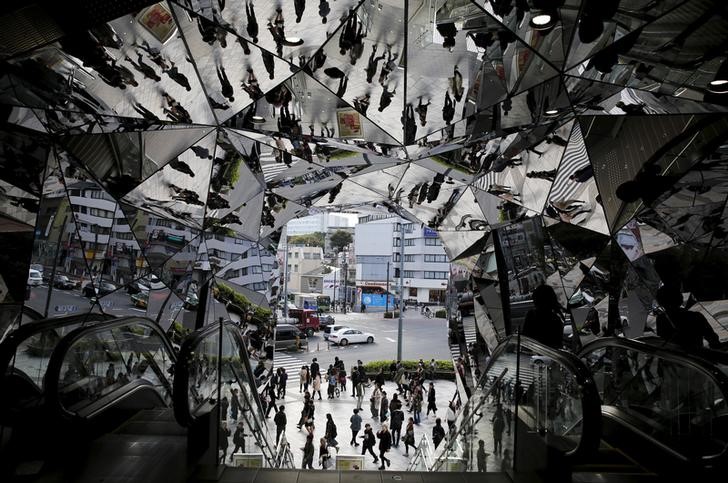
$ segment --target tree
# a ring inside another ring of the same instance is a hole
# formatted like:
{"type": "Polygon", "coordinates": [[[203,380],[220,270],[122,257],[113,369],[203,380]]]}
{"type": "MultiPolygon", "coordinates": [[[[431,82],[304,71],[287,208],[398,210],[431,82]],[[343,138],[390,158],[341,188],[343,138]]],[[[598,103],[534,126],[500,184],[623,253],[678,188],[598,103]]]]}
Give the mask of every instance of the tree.
{"type": "Polygon", "coordinates": [[[295,245],[314,246],[324,248],[325,244],[325,234],[322,232],[315,232],[306,234],[290,236],[288,240],[289,244],[295,245]]]}
{"type": "Polygon", "coordinates": [[[353,237],[351,233],[347,231],[343,230],[337,230],[332,234],[330,238],[330,242],[332,247],[335,251],[341,251],[353,241],[353,237]]]}

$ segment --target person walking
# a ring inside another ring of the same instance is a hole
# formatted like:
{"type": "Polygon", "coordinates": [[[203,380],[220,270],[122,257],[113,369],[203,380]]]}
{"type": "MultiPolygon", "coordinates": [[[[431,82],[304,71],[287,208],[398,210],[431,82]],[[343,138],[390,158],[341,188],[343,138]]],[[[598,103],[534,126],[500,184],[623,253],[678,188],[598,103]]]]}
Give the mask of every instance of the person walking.
{"type": "Polygon", "coordinates": [[[477,460],[477,472],[487,472],[487,458],[490,454],[485,451],[485,442],[482,438],[478,442],[479,447],[478,448],[476,456],[477,460]]]}
{"type": "Polygon", "coordinates": [[[558,349],[562,347],[564,321],[561,305],[553,288],[547,285],[541,285],[535,289],[532,296],[534,307],[527,312],[524,323],[522,334],[550,347],[558,349]]]}
{"type": "Polygon", "coordinates": [[[228,396],[223,396],[223,397],[220,403],[220,416],[222,421],[226,421],[228,416],[229,401],[227,397],[228,396]]]}
{"type": "Polygon", "coordinates": [[[242,453],[246,453],[245,445],[245,441],[244,424],[241,420],[238,424],[233,437],[234,448],[229,457],[229,461],[233,462],[233,456],[239,449],[242,453]]]}
{"type": "Polygon", "coordinates": [[[218,442],[219,448],[222,452],[220,462],[224,464],[226,456],[229,443],[228,439],[232,433],[228,427],[226,422],[222,422],[221,428],[220,428],[218,436],[218,442]]]}
{"type": "Polygon", "coordinates": [[[338,442],[336,439],[338,433],[336,425],[330,413],[326,414],[327,421],[325,431],[325,436],[328,445],[334,447],[338,453],[339,448],[338,446],[338,442]]]}
{"type": "Polygon", "coordinates": [[[361,454],[364,455],[368,451],[372,455],[374,459],[373,463],[375,464],[379,462],[377,455],[373,451],[374,446],[376,441],[373,431],[370,424],[366,422],[365,426],[364,435],[360,437],[363,438],[363,445],[361,454]]]}
{"type": "Polygon", "coordinates": [[[301,411],[301,415],[298,425],[297,423],[297,428],[300,430],[303,425],[306,424],[309,416],[310,406],[312,399],[309,393],[306,391],[304,398],[304,403],[301,411]]]}
{"type": "Polygon", "coordinates": [[[285,369],[286,368],[282,368],[279,376],[278,387],[278,393],[277,395],[278,399],[284,398],[286,394],[287,382],[288,378],[288,374],[285,369]]]}
{"type": "Polygon", "coordinates": [[[414,451],[417,449],[415,445],[414,424],[414,418],[410,417],[407,424],[405,431],[405,435],[403,439],[405,446],[405,456],[409,456],[409,452],[408,450],[409,446],[412,446],[414,451]]]}
{"type": "Polygon", "coordinates": [[[360,409],[356,408],[353,410],[353,414],[350,418],[350,427],[352,435],[351,439],[350,444],[356,447],[360,446],[358,442],[356,442],[356,438],[358,433],[361,429],[362,419],[359,415],[359,410],[360,409]]]}
{"type": "Polygon", "coordinates": [[[301,448],[303,453],[302,462],[302,469],[314,469],[312,464],[314,455],[313,434],[309,433],[306,438],[305,446],[301,448]]]}
{"type": "Polygon", "coordinates": [[[380,404],[380,422],[383,422],[382,423],[386,421],[388,417],[389,405],[389,400],[387,399],[387,395],[385,391],[382,391],[382,398],[380,404]]]}
{"type": "Polygon", "coordinates": [[[285,430],[287,423],[287,417],[285,413],[284,405],[280,405],[279,409],[276,413],[274,417],[274,421],[276,428],[276,444],[278,444],[281,435],[285,430]]]}
{"type": "Polygon", "coordinates": [[[433,382],[430,382],[428,391],[427,396],[427,400],[428,404],[427,409],[426,416],[429,416],[431,410],[436,417],[437,408],[436,403],[436,393],[433,382]]]}
{"type": "Polygon", "coordinates": [[[235,421],[237,421],[239,412],[241,408],[240,401],[238,397],[238,388],[233,388],[231,392],[231,401],[230,405],[231,409],[231,418],[235,421]]]}
{"type": "Polygon", "coordinates": [[[421,391],[418,385],[418,388],[413,396],[413,405],[412,410],[415,424],[420,424],[421,420],[422,400],[422,395],[421,391]]]}
{"type": "Polygon", "coordinates": [[[370,399],[370,403],[371,417],[375,419],[379,417],[379,410],[380,404],[382,397],[382,392],[378,385],[375,385],[375,388],[370,399]]]}
{"type": "Polygon", "coordinates": [[[321,378],[320,374],[317,374],[315,378],[313,380],[313,390],[312,397],[315,397],[318,392],[318,399],[322,401],[321,392],[321,378]]]}
{"type": "Polygon", "coordinates": [[[313,358],[312,362],[310,366],[310,377],[313,378],[320,374],[320,367],[318,361],[317,363],[317,358],[313,358]]]}
{"type": "Polygon", "coordinates": [[[445,435],[445,431],[441,424],[441,418],[436,418],[435,425],[432,430],[432,440],[435,447],[436,448],[439,446],[440,442],[444,439],[445,435]]]}
{"type": "Polygon", "coordinates": [[[456,413],[455,402],[450,400],[446,414],[446,418],[448,425],[448,430],[451,434],[455,432],[456,413]]]}
{"type": "Polygon", "coordinates": [[[352,388],[352,392],[351,397],[355,397],[356,388],[359,383],[359,375],[358,371],[356,367],[352,367],[351,378],[352,388]]]}
{"type": "Polygon", "coordinates": [[[336,374],[332,372],[327,376],[328,378],[328,384],[327,391],[328,399],[334,399],[334,396],[337,383],[337,378],[336,374]]]}
{"type": "Polygon", "coordinates": [[[330,460],[331,456],[328,449],[328,444],[325,437],[320,439],[319,456],[318,462],[320,467],[325,470],[330,467],[330,460]]]}
{"type": "Polygon", "coordinates": [[[276,406],[277,390],[277,382],[270,381],[267,388],[268,404],[265,415],[266,419],[270,418],[270,412],[276,409],[277,405],[276,406]]]}
{"type": "Polygon", "coordinates": [[[502,452],[502,437],[505,426],[504,416],[503,413],[502,406],[498,405],[494,415],[491,421],[493,424],[493,426],[494,453],[499,456],[502,452]]]}
{"type": "Polygon", "coordinates": [[[381,461],[381,466],[379,467],[380,471],[385,469],[385,462],[387,467],[391,466],[391,461],[384,455],[391,449],[392,443],[392,438],[388,428],[387,424],[383,424],[380,431],[377,434],[377,438],[379,438],[379,457],[381,461]]]}
{"type": "Polygon", "coordinates": [[[391,425],[392,443],[394,447],[398,447],[400,439],[402,425],[404,421],[404,413],[398,406],[397,409],[393,409],[391,413],[391,425]]]}
{"type": "Polygon", "coordinates": [[[299,372],[299,393],[302,393],[304,390],[304,385],[306,392],[308,389],[308,382],[309,372],[308,367],[304,365],[299,372]]]}

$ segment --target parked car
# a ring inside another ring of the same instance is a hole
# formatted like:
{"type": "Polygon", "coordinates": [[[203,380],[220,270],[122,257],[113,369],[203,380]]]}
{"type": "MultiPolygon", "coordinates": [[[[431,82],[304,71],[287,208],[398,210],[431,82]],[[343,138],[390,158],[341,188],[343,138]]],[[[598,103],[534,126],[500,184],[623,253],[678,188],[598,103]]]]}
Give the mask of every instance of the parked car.
{"type": "Polygon", "coordinates": [[[141,291],[134,294],[130,297],[133,305],[138,308],[146,309],[148,305],[148,296],[149,298],[148,292],[143,292],[141,291]]]}
{"type": "Polygon", "coordinates": [[[321,326],[329,326],[335,324],[335,319],[333,316],[329,315],[319,315],[319,322],[321,326]]]}
{"type": "Polygon", "coordinates": [[[42,273],[37,270],[30,269],[27,281],[27,285],[32,287],[36,286],[40,286],[43,282],[42,273]]]}
{"type": "Polygon", "coordinates": [[[96,296],[104,296],[117,290],[117,287],[113,284],[109,282],[103,281],[94,283],[89,282],[85,284],[82,290],[82,295],[90,298],[96,296]]]}
{"type": "Polygon", "coordinates": [[[374,343],[374,336],[373,334],[350,328],[343,328],[338,331],[334,332],[329,335],[329,340],[341,346],[345,346],[351,343],[374,343]]]}
{"type": "Polygon", "coordinates": [[[324,334],[323,336],[324,340],[329,340],[330,334],[338,331],[344,328],[348,328],[348,326],[347,325],[337,324],[339,325],[334,324],[336,325],[331,325],[324,327],[323,332],[324,330],[324,334]]]}
{"type": "Polygon", "coordinates": [[[67,276],[63,275],[55,275],[53,282],[53,287],[64,290],[67,290],[75,288],[76,284],[75,282],[70,280],[67,276]]]}
{"type": "Polygon", "coordinates": [[[299,344],[305,344],[306,339],[306,335],[295,326],[288,324],[278,324],[275,329],[275,345],[276,349],[291,350],[297,350],[299,344]]]}
{"type": "Polygon", "coordinates": [[[194,292],[190,292],[186,297],[182,307],[187,310],[195,310],[198,308],[199,300],[197,294],[194,292]]]}

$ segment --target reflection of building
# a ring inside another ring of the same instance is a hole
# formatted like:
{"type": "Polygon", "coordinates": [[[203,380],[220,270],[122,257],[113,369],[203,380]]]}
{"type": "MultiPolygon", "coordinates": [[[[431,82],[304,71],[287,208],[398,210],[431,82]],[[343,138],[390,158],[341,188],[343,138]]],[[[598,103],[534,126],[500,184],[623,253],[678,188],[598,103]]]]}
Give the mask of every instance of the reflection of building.
{"type": "Polygon", "coordinates": [[[394,217],[369,216],[361,217],[355,233],[356,272],[356,283],[362,294],[379,292],[387,288],[387,267],[389,263],[389,280],[390,292],[394,293],[399,283],[401,241],[400,234],[400,223],[405,222],[404,254],[404,299],[415,299],[420,302],[444,303],[450,268],[449,260],[436,232],[428,228],[422,228],[404,220],[394,217]]]}
{"type": "Polygon", "coordinates": [[[545,282],[546,278],[543,272],[545,260],[544,249],[544,234],[539,220],[529,219],[522,223],[506,226],[498,232],[505,255],[505,261],[509,276],[511,295],[520,295],[530,293],[539,285],[545,282]]]}
{"type": "Polygon", "coordinates": [[[327,232],[329,228],[344,228],[351,227],[352,223],[348,216],[343,214],[331,213],[320,213],[296,219],[290,220],[287,224],[288,235],[292,236],[310,233],[321,232],[327,232]]]}

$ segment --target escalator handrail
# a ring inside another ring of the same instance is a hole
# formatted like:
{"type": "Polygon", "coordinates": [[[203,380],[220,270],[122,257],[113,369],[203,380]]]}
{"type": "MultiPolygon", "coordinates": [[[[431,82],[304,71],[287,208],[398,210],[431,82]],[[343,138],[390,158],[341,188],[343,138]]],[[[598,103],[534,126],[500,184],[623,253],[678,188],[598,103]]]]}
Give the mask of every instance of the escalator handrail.
{"type": "Polygon", "coordinates": [[[521,350],[525,348],[540,355],[548,357],[565,367],[573,374],[577,383],[581,389],[582,422],[582,433],[578,445],[573,449],[563,454],[570,459],[579,460],[592,454],[598,449],[601,439],[601,398],[591,373],[582,360],[573,353],[560,349],[555,349],[523,335],[513,334],[504,340],[493,350],[489,364],[483,372],[478,385],[482,384],[483,378],[487,376],[490,368],[507,347],[514,345],[518,348],[519,338],[521,350]]]}
{"type": "MultiPolygon", "coordinates": [[[[618,337],[605,337],[593,341],[585,345],[579,353],[580,358],[586,358],[588,354],[602,348],[622,348],[652,355],[664,360],[689,367],[708,376],[716,385],[723,395],[723,400],[728,402],[728,376],[720,370],[715,368],[714,364],[702,357],[700,351],[696,354],[682,352],[673,346],[659,346],[640,341],[618,337]]],[[[698,458],[706,465],[723,467],[728,464],[728,445],[726,445],[720,453],[698,458]]]]}
{"type": "MultiPolygon", "coordinates": [[[[62,367],[68,352],[76,342],[91,334],[135,324],[149,328],[158,336],[170,359],[171,368],[175,366],[176,359],[174,350],[165,333],[157,323],[147,317],[129,316],[114,319],[88,326],[75,329],[63,337],[51,355],[44,380],[47,405],[67,418],[74,418],[77,413],[67,410],[60,399],[59,385],[62,367]]],[[[133,384],[133,380],[113,392],[109,394],[117,394],[126,387],[133,384]]]]}
{"type": "Polygon", "coordinates": [[[726,401],[728,401],[728,376],[720,370],[715,368],[714,363],[702,356],[700,352],[695,354],[686,352],[682,352],[673,346],[658,346],[641,341],[617,337],[604,337],[590,342],[583,347],[579,353],[579,358],[583,359],[590,353],[602,348],[616,347],[623,348],[645,353],[656,356],[667,361],[688,366],[707,375],[714,381],[721,391],[726,401]]]}
{"type": "MultiPolygon", "coordinates": [[[[231,321],[226,321],[213,323],[193,332],[186,337],[179,350],[178,363],[175,368],[173,397],[174,401],[173,406],[176,420],[184,427],[188,427],[196,420],[189,405],[189,360],[196,349],[203,340],[225,328],[230,328],[238,347],[242,352],[240,356],[245,369],[247,378],[255,386],[255,380],[250,364],[248,351],[238,326],[231,321]]],[[[262,412],[262,405],[258,391],[253,388],[253,392],[258,411],[262,412]]]]}
{"type": "Polygon", "coordinates": [[[2,378],[8,371],[10,365],[16,354],[18,348],[23,342],[39,333],[56,328],[60,328],[78,323],[91,322],[96,323],[111,319],[114,317],[101,313],[85,313],[70,316],[46,319],[35,321],[22,325],[10,333],[0,344],[0,378],[2,378]]]}

